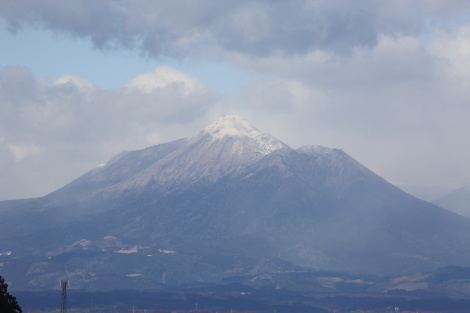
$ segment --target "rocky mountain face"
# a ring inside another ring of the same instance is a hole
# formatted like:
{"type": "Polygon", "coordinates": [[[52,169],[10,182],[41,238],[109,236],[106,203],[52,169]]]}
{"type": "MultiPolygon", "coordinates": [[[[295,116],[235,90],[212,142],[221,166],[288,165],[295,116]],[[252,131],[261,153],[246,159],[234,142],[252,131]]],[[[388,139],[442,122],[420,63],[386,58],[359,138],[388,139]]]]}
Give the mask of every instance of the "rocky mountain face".
{"type": "Polygon", "coordinates": [[[447,265],[470,266],[470,248],[466,244],[470,236],[470,220],[408,195],[364,167],[341,150],[312,146],[294,149],[267,134],[261,132],[237,116],[225,116],[189,139],[182,139],[136,151],[124,152],[60,189],[44,197],[16,202],[0,202],[0,273],[9,272],[9,279],[21,289],[56,288],[58,279],[68,276],[72,287],[93,290],[151,288],[195,282],[216,282],[228,277],[322,269],[361,273],[386,274],[404,274],[416,271],[430,270],[447,265]]]}

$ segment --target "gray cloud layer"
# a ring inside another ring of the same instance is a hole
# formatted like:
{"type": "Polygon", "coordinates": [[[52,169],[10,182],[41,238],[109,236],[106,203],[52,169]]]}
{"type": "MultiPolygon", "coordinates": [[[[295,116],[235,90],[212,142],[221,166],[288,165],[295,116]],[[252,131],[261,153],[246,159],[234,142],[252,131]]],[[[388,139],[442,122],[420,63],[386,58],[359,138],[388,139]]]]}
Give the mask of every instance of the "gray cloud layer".
{"type": "Polygon", "coordinates": [[[315,49],[345,53],[356,47],[375,45],[381,35],[399,34],[404,35],[423,33],[430,25],[438,23],[442,26],[451,26],[450,17],[469,9],[468,1],[368,1],[364,0],[350,1],[287,1],[253,0],[229,1],[208,0],[194,1],[189,0],[173,1],[136,0],[95,1],[79,0],[46,1],[21,0],[0,2],[0,15],[9,22],[10,29],[14,31],[26,23],[36,24],[54,31],[68,33],[74,36],[89,38],[97,48],[137,47],[150,56],[186,56],[198,51],[204,54],[217,51],[236,52],[254,56],[265,56],[275,53],[288,54],[303,54],[315,49]]]}
{"type": "Polygon", "coordinates": [[[191,134],[210,120],[227,113],[238,113],[260,128],[277,136],[291,145],[318,144],[341,148],[394,183],[455,186],[470,185],[470,128],[467,121],[470,114],[470,2],[463,1],[364,1],[220,1],[216,0],[186,1],[134,1],[21,0],[0,2],[0,14],[13,32],[32,25],[91,41],[95,47],[112,53],[114,49],[136,49],[149,58],[203,58],[231,63],[270,77],[249,85],[241,96],[234,98],[216,96],[195,78],[166,67],[137,78],[118,91],[101,90],[76,77],[65,77],[59,82],[34,79],[26,68],[3,68],[0,74],[0,175],[11,178],[0,183],[4,193],[0,198],[8,198],[28,179],[32,180],[30,188],[43,181],[47,174],[51,183],[35,189],[37,195],[57,187],[81,173],[99,160],[104,161],[119,150],[137,148],[191,134]],[[60,174],[47,173],[42,168],[65,168],[60,174]],[[67,169],[73,163],[77,170],[67,169]]]}

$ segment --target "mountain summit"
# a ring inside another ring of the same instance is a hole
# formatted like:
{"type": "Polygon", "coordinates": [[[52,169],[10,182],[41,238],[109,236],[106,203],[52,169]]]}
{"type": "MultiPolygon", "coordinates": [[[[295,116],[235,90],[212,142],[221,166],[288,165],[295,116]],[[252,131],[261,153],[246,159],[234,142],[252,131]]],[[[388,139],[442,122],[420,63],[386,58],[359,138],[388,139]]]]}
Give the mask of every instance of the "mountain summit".
{"type": "Polygon", "coordinates": [[[238,116],[228,115],[218,120],[201,131],[191,138],[186,140],[176,149],[144,171],[138,174],[131,180],[118,188],[127,188],[131,186],[138,188],[153,186],[155,188],[180,188],[198,182],[214,182],[225,176],[235,174],[274,151],[281,149],[292,149],[271,135],[263,133],[238,116]]]}
{"type": "Polygon", "coordinates": [[[393,274],[434,269],[446,265],[470,266],[470,247],[466,244],[470,235],[470,220],[408,195],[372,172],[341,150],[317,146],[309,146],[293,149],[272,136],[261,132],[241,118],[229,115],[222,118],[188,139],[181,139],[135,151],[124,152],[51,194],[34,200],[0,204],[0,265],[23,288],[54,288],[59,278],[68,276],[77,288],[92,289],[98,285],[104,288],[127,288],[144,285],[150,288],[168,284],[179,284],[193,282],[216,282],[228,277],[299,270],[327,269],[360,273],[393,274]]]}
{"type": "MultiPolygon", "coordinates": [[[[237,137],[245,139],[254,143],[258,146],[259,149],[255,149],[255,153],[260,153],[265,155],[286,146],[284,144],[272,136],[261,132],[243,119],[235,115],[227,115],[205,128],[199,135],[210,134],[214,139],[223,140],[225,136],[232,137],[237,137]]],[[[238,151],[239,154],[244,154],[244,151],[238,151]]]]}

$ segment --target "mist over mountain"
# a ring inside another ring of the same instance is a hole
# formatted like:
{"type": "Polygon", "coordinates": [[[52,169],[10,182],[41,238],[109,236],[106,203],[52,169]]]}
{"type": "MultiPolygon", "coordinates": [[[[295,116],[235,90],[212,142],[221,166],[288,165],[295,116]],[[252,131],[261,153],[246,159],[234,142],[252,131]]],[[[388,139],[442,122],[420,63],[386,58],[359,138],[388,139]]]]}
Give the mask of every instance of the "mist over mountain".
{"type": "Polygon", "coordinates": [[[346,272],[381,274],[404,274],[416,271],[431,270],[447,265],[470,266],[470,249],[467,244],[470,233],[470,220],[405,193],[366,168],[341,150],[317,146],[307,146],[294,149],[270,135],[263,133],[237,116],[225,116],[189,139],[181,139],[140,150],[124,152],[58,190],[41,198],[0,203],[0,272],[10,272],[9,278],[24,289],[55,288],[59,279],[66,276],[74,281],[73,286],[78,289],[101,290],[139,288],[152,288],[196,282],[217,282],[226,277],[324,269],[346,272]]]}
{"type": "Polygon", "coordinates": [[[470,218],[470,186],[466,186],[458,189],[434,201],[435,204],[441,207],[466,217],[470,218]]]}

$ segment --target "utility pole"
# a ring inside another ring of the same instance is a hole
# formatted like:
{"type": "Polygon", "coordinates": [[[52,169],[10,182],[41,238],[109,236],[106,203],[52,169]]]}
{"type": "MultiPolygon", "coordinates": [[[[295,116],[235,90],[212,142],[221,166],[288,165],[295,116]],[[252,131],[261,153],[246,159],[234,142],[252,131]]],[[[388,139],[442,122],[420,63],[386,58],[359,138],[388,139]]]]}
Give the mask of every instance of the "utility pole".
{"type": "Polygon", "coordinates": [[[68,281],[67,279],[65,280],[61,280],[62,297],[61,298],[61,313],[67,313],[67,295],[68,281]]]}

